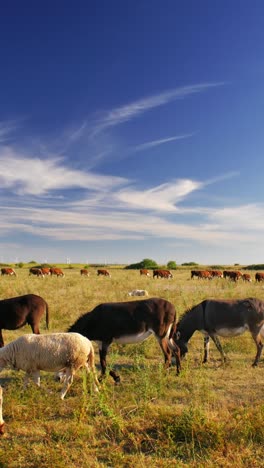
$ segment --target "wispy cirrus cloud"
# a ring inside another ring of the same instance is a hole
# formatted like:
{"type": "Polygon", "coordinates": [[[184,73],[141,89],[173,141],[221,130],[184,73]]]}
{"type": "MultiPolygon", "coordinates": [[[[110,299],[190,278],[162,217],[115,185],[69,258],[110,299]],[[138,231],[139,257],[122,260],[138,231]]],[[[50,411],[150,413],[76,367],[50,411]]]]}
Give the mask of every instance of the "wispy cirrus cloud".
{"type": "Polygon", "coordinates": [[[191,134],[176,135],[174,136],[161,139],[155,140],[140,144],[131,148],[131,152],[138,152],[153,148],[164,144],[179,140],[186,139],[191,137],[195,134],[193,133],[189,133],[191,134]]]}
{"type": "MultiPolygon", "coordinates": [[[[51,239],[63,241],[71,240],[75,241],[131,239],[137,240],[151,238],[191,240],[213,245],[219,243],[241,242],[250,243],[256,239],[260,240],[262,235],[260,231],[241,231],[240,226],[231,230],[223,223],[217,222],[209,224],[200,222],[199,226],[195,223],[180,222],[176,219],[170,221],[163,216],[155,216],[151,214],[129,212],[102,210],[103,211],[85,210],[74,210],[69,207],[58,209],[51,208],[25,209],[17,207],[11,208],[1,206],[1,229],[2,235],[11,232],[22,232],[51,239]]],[[[242,209],[243,213],[243,207],[236,207],[237,215],[242,209]]]]}
{"type": "Polygon", "coordinates": [[[0,144],[6,143],[6,142],[10,140],[11,137],[13,132],[17,129],[17,125],[18,125],[17,121],[13,120],[9,120],[9,121],[0,122],[0,144]]]}
{"type": "Polygon", "coordinates": [[[178,99],[182,99],[194,94],[200,93],[209,89],[212,88],[224,85],[223,81],[213,83],[203,83],[175,88],[161,93],[144,98],[138,100],[111,110],[105,113],[96,123],[93,130],[93,135],[94,135],[110,127],[114,127],[137,117],[149,110],[165,105],[178,99]]]}

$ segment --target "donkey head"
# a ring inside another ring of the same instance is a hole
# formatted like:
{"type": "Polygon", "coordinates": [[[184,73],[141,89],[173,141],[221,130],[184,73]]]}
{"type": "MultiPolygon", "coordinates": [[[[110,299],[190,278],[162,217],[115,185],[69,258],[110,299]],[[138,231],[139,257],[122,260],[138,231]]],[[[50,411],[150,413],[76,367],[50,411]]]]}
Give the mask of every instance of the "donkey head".
{"type": "Polygon", "coordinates": [[[180,330],[177,327],[177,329],[173,335],[171,341],[173,341],[175,345],[177,345],[178,346],[180,350],[180,355],[182,359],[188,351],[187,343],[184,339],[182,335],[180,330]]]}

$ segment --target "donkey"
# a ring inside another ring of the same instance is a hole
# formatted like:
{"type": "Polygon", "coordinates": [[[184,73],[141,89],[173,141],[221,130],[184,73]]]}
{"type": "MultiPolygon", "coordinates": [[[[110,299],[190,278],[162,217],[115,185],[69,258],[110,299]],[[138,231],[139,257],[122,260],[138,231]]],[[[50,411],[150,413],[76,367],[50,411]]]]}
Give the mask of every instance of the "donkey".
{"type": "Polygon", "coordinates": [[[226,358],[220,342],[217,335],[225,337],[230,337],[242,334],[248,329],[257,347],[257,353],[252,365],[257,366],[260,358],[263,346],[262,341],[264,337],[264,302],[256,298],[245,298],[247,299],[229,300],[205,300],[186,312],[178,323],[174,333],[169,342],[173,351],[175,343],[180,349],[180,354],[182,358],[188,351],[187,343],[196,330],[200,331],[205,335],[204,340],[204,354],[203,363],[207,362],[208,358],[209,344],[209,340],[211,337],[225,362],[226,358]]]}
{"type": "MultiPolygon", "coordinates": [[[[108,349],[112,342],[116,342],[121,344],[138,343],[146,339],[152,334],[155,336],[162,350],[165,360],[165,367],[168,368],[171,363],[171,358],[172,352],[168,343],[169,336],[175,331],[176,321],[176,312],[173,304],[160,298],[152,298],[150,299],[111,303],[104,303],[97,306],[90,312],[83,314],[68,330],[68,332],[76,332],[85,336],[90,340],[98,341],[99,346],[99,350],[101,370],[101,379],[105,376],[106,370],[106,358],[108,349]]],[[[180,351],[176,343],[173,350],[176,359],[177,373],[180,371],[180,351]]],[[[111,370],[110,374],[116,383],[120,383],[120,376],[115,371],[111,370]]]]}
{"type": "Polygon", "coordinates": [[[49,322],[49,314],[48,305],[42,297],[32,294],[28,294],[26,295],[0,300],[0,347],[4,347],[4,342],[2,333],[2,329],[14,330],[22,327],[27,324],[29,324],[33,333],[40,335],[39,324],[42,317],[46,312],[46,327],[48,330],[49,322]]]}

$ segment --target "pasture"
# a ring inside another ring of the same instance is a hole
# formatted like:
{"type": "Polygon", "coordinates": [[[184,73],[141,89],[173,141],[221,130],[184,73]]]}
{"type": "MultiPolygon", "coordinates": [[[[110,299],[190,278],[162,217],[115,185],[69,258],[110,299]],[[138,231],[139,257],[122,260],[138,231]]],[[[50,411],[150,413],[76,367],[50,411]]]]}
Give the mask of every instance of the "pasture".
{"type": "MultiPolygon", "coordinates": [[[[51,373],[41,372],[41,390],[31,385],[24,391],[23,386],[24,373],[4,369],[0,375],[0,382],[3,387],[3,417],[5,421],[5,433],[0,440],[0,466],[12,468],[57,467],[151,467],[257,467],[263,466],[264,414],[263,392],[264,384],[264,366],[263,355],[257,368],[251,368],[256,346],[248,332],[238,338],[219,338],[230,361],[223,364],[213,342],[210,349],[210,361],[203,365],[203,337],[197,331],[190,340],[188,353],[182,362],[182,373],[176,377],[175,366],[165,372],[161,350],[155,338],[151,337],[141,344],[125,345],[111,344],[108,356],[108,370],[117,368],[121,378],[121,385],[115,385],[109,374],[101,384],[99,393],[93,393],[91,383],[84,372],[79,371],[64,401],[59,398],[61,384],[55,382],[51,373]]],[[[148,297],[158,297],[168,300],[175,305],[178,317],[187,309],[208,298],[223,299],[254,297],[264,300],[264,284],[254,282],[250,283],[219,278],[208,280],[190,279],[190,269],[180,268],[173,272],[173,279],[155,279],[140,275],[140,271],[108,268],[112,277],[97,276],[96,268],[89,268],[90,276],[81,276],[79,268],[64,268],[65,277],[45,277],[29,276],[28,269],[17,269],[17,277],[0,276],[0,299],[33,293],[43,297],[49,305],[50,315],[49,332],[64,332],[81,315],[103,302],[132,301],[140,298],[128,296],[128,292],[137,289],[148,290],[148,297]]],[[[4,342],[8,343],[22,335],[31,332],[30,327],[26,326],[16,331],[3,330],[4,342]]],[[[94,342],[98,375],[100,370],[97,346],[94,342]]],[[[40,333],[47,333],[44,318],[40,324],[40,333]]]]}

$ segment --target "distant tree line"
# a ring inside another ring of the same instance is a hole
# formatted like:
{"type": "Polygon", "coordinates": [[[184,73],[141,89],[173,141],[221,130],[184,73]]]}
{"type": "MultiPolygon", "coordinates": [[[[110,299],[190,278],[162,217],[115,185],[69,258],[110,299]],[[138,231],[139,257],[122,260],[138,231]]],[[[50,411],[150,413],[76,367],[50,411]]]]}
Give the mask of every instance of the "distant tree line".
{"type": "MultiPolygon", "coordinates": [[[[147,259],[144,259],[140,262],[132,264],[126,266],[125,269],[153,269],[164,268],[164,265],[161,266],[157,264],[157,262],[151,259],[145,258],[147,259]]],[[[176,262],[171,260],[166,264],[166,268],[171,269],[175,269],[178,267],[177,266],[176,262]]]]}
{"type": "Polygon", "coordinates": [[[251,264],[253,265],[249,265],[245,267],[243,267],[243,269],[248,270],[264,270],[264,264],[251,264]]]}

